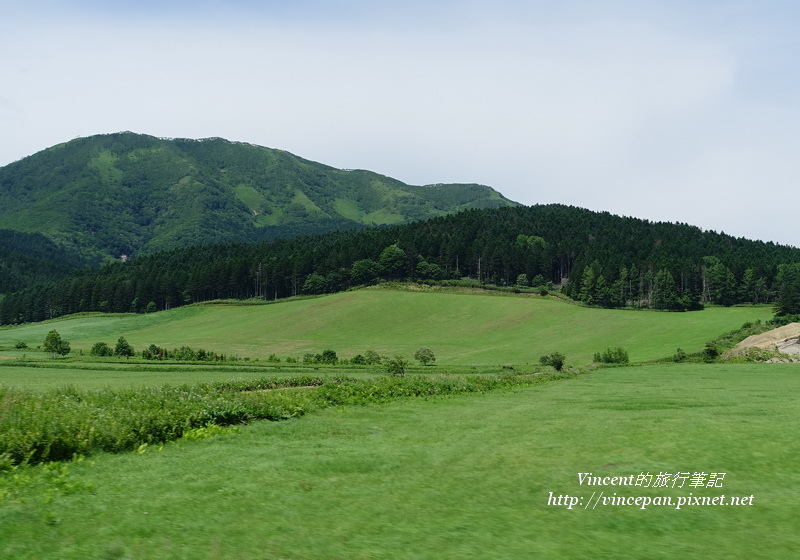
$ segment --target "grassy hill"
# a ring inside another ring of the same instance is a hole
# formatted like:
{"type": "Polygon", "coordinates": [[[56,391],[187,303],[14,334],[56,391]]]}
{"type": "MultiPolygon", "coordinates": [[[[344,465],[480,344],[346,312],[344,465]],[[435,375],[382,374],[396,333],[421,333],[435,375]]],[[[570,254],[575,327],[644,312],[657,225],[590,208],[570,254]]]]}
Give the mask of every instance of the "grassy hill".
{"type": "Polygon", "coordinates": [[[436,290],[406,291],[375,288],[264,305],[251,305],[230,303],[194,305],[168,311],[142,315],[96,315],[71,317],[49,322],[0,329],[0,346],[10,347],[22,341],[32,348],[42,343],[47,332],[54,328],[72,344],[73,352],[86,351],[99,340],[112,345],[122,335],[138,350],[152,344],[173,349],[185,345],[233,355],[263,359],[273,353],[282,359],[333,349],[343,359],[370,350],[387,355],[403,354],[410,358],[420,346],[433,349],[439,365],[518,365],[535,363],[542,354],[558,351],[566,354],[569,364],[589,364],[594,353],[619,345],[627,349],[633,362],[672,356],[678,347],[688,352],[700,351],[706,342],[749,321],[770,319],[771,307],[712,307],[700,312],[680,313],[585,308],[551,297],[456,293],[436,290]]]}
{"type": "Polygon", "coordinates": [[[267,239],[280,236],[373,225],[401,223],[445,214],[468,208],[491,208],[515,204],[487,186],[473,185],[410,186],[389,177],[365,170],[342,170],[301,158],[287,152],[217,138],[204,140],[164,139],[132,133],[119,133],[81,138],[61,144],[0,168],[0,228],[42,234],[58,243],[100,260],[198,244],[267,239]]]}
{"type": "MultiPolygon", "coordinates": [[[[316,410],[312,405],[320,394],[349,395],[355,383],[331,394],[335,386],[234,391],[245,402],[309,406],[304,417],[239,426],[192,426],[176,441],[137,439],[130,453],[94,453],[86,460],[13,467],[0,463],[0,555],[11,558],[328,558],[613,558],[791,557],[797,545],[793,497],[787,490],[796,479],[799,378],[794,364],[660,364],[595,370],[539,384],[463,395],[411,397],[347,401],[316,410]],[[722,486],[581,487],[578,472],[603,477],[725,473],[722,486]],[[644,497],[661,502],[644,507],[599,501],[604,497],[644,497]],[[581,500],[570,509],[550,501],[564,495],[581,500]],[[690,498],[718,499],[724,494],[724,505],[694,505],[690,498]],[[731,497],[748,499],[745,505],[729,505],[731,497]]],[[[200,382],[297,374],[358,376],[368,395],[403,382],[455,384],[494,377],[470,366],[511,364],[526,374],[541,354],[559,350],[578,366],[609,346],[624,346],[636,362],[701,349],[705,342],[744,323],[771,317],[770,307],[711,307],[695,313],[592,309],[551,297],[375,288],[263,305],[225,302],[192,305],[158,313],[74,316],[41,323],[0,328],[0,424],[8,434],[45,438],[63,433],[92,433],[92,421],[111,435],[141,402],[158,405],[133,425],[145,436],[160,419],[186,413],[181,407],[201,397],[200,382]],[[123,335],[134,345],[189,346],[263,359],[273,352],[283,358],[332,348],[344,359],[368,349],[409,356],[421,345],[436,351],[436,366],[415,368],[425,376],[391,379],[379,368],[330,367],[316,374],[312,368],[241,367],[92,361],[79,356],[97,341],[112,343],[123,335]],[[72,344],[73,354],[51,367],[34,349],[7,350],[22,341],[35,348],[54,327],[72,344]],[[24,366],[13,359],[23,354],[40,358],[24,366]],[[166,383],[195,385],[166,391],[156,386],[166,383]]]]}
{"type": "Polygon", "coordinates": [[[797,549],[797,504],[791,490],[797,482],[800,377],[791,365],[691,365],[609,368],[575,379],[534,387],[451,398],[408,399],[378,406],[332,408],[286,422],[259,422],[202,442],[189,440],[130,453],[0,475],[0,489],[8,493],[0,502],[0,552],[7,558],[68,559],[105,558],[193,559],[230,558],[336,559],[341,558],[587,559],[604,558],[793,558],[797,549]],[[648,473],[725,473],[721,487],[580,486],[577,472],[603,477],[623,477],[648,473]],[[614,505],[593,499],[603,497],[669,498],[671,505],[614,505]],[[548,503],[551,494],[581,499],[572,509],[548,503]],[[721,498],[725,503],[677,506],[678,500],[721,498]],[[730,498],[752,497],[752,505],[730,505],[730,498]]]}

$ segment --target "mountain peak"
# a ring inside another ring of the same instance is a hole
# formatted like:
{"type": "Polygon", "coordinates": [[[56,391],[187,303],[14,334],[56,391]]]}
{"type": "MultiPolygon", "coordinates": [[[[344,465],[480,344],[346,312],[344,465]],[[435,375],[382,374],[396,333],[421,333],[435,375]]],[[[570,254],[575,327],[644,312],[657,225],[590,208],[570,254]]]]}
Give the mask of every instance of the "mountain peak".
{"type": "Polygon", "coordinates": [[[321,231],[403,223],[474,208],[491,208],[518,205],[487,186],[471,184],[440,184],[416,187],[371,171],[339,169],[305,159],[285,151],[216,137],[200,139],[163,138],[127,131],[76,138],[0,168],[0,228],[44,235],[52,240],[99,261],[197,244],[237,241],[253,241],[321,231]]]}

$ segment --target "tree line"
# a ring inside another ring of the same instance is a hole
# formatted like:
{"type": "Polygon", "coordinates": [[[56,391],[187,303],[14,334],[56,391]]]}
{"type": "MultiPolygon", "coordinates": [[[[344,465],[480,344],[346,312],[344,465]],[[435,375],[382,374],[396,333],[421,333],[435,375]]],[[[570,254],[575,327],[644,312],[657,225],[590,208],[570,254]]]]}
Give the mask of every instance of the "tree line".
{"type": "Polygon", "coordinates": [[[294,296],[334,292],[387,280],[418,280],[441,281],[467,278],[479,283],[513,287],[559,286],[573,299],[601,307],[632,306],[667,310],[696,310],[705,304],[776,303],[781,313],[798,313],[800,248],[743,239],[683,224],[657,223],[561,205],[473,210],[405,225],[311,235],[265,242],[201,245],[154,254],[75,273],[61,280],[41,283],[7,295],[0,303],[0,325],[37,321],[75,312],[92,311],[144,313],[197,302],[228,298],[273,300],[294,296]]]}

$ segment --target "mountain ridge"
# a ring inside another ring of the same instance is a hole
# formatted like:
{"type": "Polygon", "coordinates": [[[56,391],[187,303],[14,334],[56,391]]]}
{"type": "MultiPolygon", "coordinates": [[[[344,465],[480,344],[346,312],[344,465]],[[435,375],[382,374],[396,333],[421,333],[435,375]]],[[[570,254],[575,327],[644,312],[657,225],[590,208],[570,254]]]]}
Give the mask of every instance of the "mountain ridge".
{"type": "Polygon", "coordinates": [[[28,233],[38,233],[97,262],[204,243],[247,242],[306,233],[404,223],[476,208],[492,208],[518,205],[492,188],[475,184],[444,184],[413,186],[369,170],[344,170],[308,160],[282,150],[216,138],[199,139],[163,138],[130,132],[121,132],[74,139],[54,146],[0,168],[0,228],[28,233]]]}

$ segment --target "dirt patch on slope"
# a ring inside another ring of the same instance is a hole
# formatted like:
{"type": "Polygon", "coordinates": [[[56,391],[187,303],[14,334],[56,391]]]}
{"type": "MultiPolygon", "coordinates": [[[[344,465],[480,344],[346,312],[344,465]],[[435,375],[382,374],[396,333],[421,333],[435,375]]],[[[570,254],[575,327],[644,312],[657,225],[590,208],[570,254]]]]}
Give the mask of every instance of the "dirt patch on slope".
{"type": "Polygon", "coordinates": [[[800,355],[800,323],[791,323],[782,327],[757,335],[750,336],[738,344],[736,348],[744,349],[754,347],[765,349],[774,349],[785,354],[793,354],[800,355]]]}

